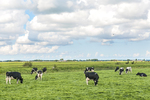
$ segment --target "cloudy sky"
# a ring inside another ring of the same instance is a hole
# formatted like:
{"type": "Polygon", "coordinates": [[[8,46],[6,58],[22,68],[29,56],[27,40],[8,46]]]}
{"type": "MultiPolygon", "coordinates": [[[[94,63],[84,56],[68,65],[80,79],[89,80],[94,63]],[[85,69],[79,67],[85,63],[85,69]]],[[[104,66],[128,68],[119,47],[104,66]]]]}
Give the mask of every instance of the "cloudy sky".
{"type": "Polygon", "coordinates": [[[139,59],[150,59],[150,0],[0,0],[0,60],[32,60],[36,59],[53,60],[62,58],[66,60],[81,59],[139,59]]]}

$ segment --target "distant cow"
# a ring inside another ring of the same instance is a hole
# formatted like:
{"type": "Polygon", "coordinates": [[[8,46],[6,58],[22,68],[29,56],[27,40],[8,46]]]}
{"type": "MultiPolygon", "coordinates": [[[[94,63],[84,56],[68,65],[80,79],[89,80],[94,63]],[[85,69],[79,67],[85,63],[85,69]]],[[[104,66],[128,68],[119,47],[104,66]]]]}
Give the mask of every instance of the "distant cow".
{"type": "Polygon", "coordinates": [[[131,67],[127,67],[126,69],[126,73],[127,73],[129,72],[127,71],[132,72],[132,68],[131,67]]]}
{"type": "Polygon", "coordinates": [[[21,77],[21,73],[17,72],[6,72],[6,83],[7,85],[9,79],[9,84],[11,84],[11,79],[16,79],[17,81],[17,85],[19,80],[20,80],[20,83],[23,83],[23,78],[21,77]]]}
{"type": "Polygon", "coordinates": [[[39,70],[37,75],[35,76],[35,80],[37,80],[40,76],[41,81],[42,80],[42,76],[43,74],[41,70],[39,70]]]}
{"type": "Polygon", "coordinates": [[[84,72],[85,74],[87,71],[91,71],[94,72],[94,67],[87,67],[84,72]]]}
{"type": "Polygon", "coordinates": [[[36,73],[38,69],[37,68],[33,68],[31,72],[32,75],[33,73],[34,71],[36,73]]]}
{"type": "Polygon", "coordinates": [[[42,69],[43,73],[47,71],[47,68],[45,67],[42,69]]]}
{"type": "Polygon", "coordinates": [[[139,73],[139,72],[135,75],[138,75],[142,77],[146,77],[148,76],[144,73],[139,73]]]}
{"type": "Polygon", "coordinates": [[[122,74],[124,70],[124,68],[122,66],[120,69],[119,75],[123,75],[122,74]]]}
{"type": "Polygon", "coordinates": [[[98,81],[99,77],[97,73],[95,72],[87,72],[85,73],[86,81],[86,82],[88,86],[88,81],[91,80],[93,80],[95,84],[95,87],[98,83],[98,81]]]}
{"type": "Polygon", "coordinates": [[[115,72],[120,69],[119,68],[119,67],[116,67],[115,72]]]}

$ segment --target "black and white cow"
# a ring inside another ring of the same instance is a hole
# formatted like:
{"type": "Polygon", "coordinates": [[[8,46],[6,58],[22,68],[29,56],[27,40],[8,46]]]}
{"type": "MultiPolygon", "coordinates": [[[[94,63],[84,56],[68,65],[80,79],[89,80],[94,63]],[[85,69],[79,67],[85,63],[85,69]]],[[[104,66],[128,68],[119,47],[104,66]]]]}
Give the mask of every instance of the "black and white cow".
{"type": "Polygon", "coordinates": [[[116,67],[115,72],[119,70],[119,67],[116,67]]]}
{"type": "Polygon", "coordinates": [[[94,67],[87,67],[84,72],[85,73],[89,71],[95,72],[94,71],[94,67]]]}
{"type": "Polygon", "coordinates": [[[85,73],[86,81],[86,82],[88,86],[88,81],[91,80],[93,80],[95,84],[95,87],[98,83],[98,81],[99,77],[97,73],[95,72],[87,72],[85,73]]]}
{"type": "Polygon", "coordinates": [[[127,71],[132,72],[132,68],[131,67],[127,67],[126,69],[126,73],[127,73],[129,72],[127,71]]]}
{"type": "Polygon", "coordinates": [[[142,77],[146,77],[148,76],[144,73],[139,73],[139,72],[135,75],[138,75],[142,77]]]}
{"type": "Polygon", "coordinates": [[[35,81],[36,80],[40,77],[41,81],[42,80],[42,76],[43,74],[41,70],[40,69],[35,77],[35,81]]]}
{"type": "Polygon", "coordinates": [[[36,73],[38,69],[37,68],[33,68],[31,72],[32,75],[33,73],[34,71],[36,73]]]}
{"type": "Polygon", "coordinates": [[[42,69],[43,73],[47,71],[47,68],[45,67],[42,69]]]}
{"type": "Polygon", "coordinates": [[[122,66],[120,69],[119,75],[123,75],[122,74],[124,70],[124,68],[122,66]]]}
{"type": "Polygon", "coordinates": [[[17,81],[17,85],[19,80],[20,80],[20,83],[23,83],[23,78],[21,77],[21,73],[17,72],[6,72],[6,83],[7,85],[9,79],[9,84],[11,84],[11,79],[16,79],[17,81]]]}

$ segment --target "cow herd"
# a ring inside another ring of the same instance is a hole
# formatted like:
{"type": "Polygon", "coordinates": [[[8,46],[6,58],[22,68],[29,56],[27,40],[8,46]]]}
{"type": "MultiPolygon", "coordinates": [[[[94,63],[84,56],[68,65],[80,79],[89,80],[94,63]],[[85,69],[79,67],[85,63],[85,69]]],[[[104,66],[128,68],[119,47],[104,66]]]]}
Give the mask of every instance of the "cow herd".
{"type": "MultiPolygon", "coordinates": [[[[99,75],[95,72],[94,71],[94,67],[87,67],[84,72],[86,80],[86,84],[88,85],[88,81],[91,80],[93,80],[95,85],[95,87],[98,83],[99,75]]],[[[23,83],[23,79],[21,75],[21,73],[17,72],[6,72],[6,84],[7,84],[9,80],[9,84],[11,84],[11,79],[16,79],[17,81],[17,85],[19,80],[20,80],[20,83],[23,83]]],[[[37,73],[35,77],[35,79],[36,81],[39,77],[42,81],[42,77],[43,73],[46,73],[47,69],[46,67],[41,70],[36,69],[38,68],[33,68],[31,71],[31,76],[33,73],[37,73]]],[[[119,69],[119,75],[122,75],[123,71],[124,73],[124,69],[125,68],[121,67],[122,68],[116,67],[115,71],[116,73],[119,69]]],[[[139,72],[135,75],[138,75],[142,77],[146,77],[148,76],[144,73],[139,73],[139,72]]],[[[126,71],[126,75],[128,72],[132,72],[132,68],[131,67],[127,67],[125,73],[126,71]]]]}
{"type": "MultiPolygon", "coordinates": [[[[23,79],[21,75],[21,73],[17,72],[6,72],[6,84],[7,84],[9,80],[9,84],[11,84],[11,79],[16,79],[17,81],[17,85],[19,80],[20,80],[20,83],[23,83],[23,79]]],[[[42,76],[45,71],[46,74],[47,68],[46,67],[41,70],[43,71],[36,69],[38,68],[33,68],[31,71],[31,76],[33,73],[37,73],[36,77],[35,75],[35,80],[37,80],[40,76],[41,81],[42,80],[42,76]]]]}
{"type": "MultiPolygon", "coordinates": [[[[119,70],[119,76],[120,74],[121,76],[124,71],[124,68],[122,67],[119,69],[119,67],[116,67],[115,72],[119,70]]],[[[148,76],[144,73],[139,73],[139,72],[135,75],[138,75],[142,77],[146,77],[148,76]]],[[[125,73],[126,71],[126,75],[128,72],[132,72],[132,68],[131,67],[127,67],[125,73]]]]}

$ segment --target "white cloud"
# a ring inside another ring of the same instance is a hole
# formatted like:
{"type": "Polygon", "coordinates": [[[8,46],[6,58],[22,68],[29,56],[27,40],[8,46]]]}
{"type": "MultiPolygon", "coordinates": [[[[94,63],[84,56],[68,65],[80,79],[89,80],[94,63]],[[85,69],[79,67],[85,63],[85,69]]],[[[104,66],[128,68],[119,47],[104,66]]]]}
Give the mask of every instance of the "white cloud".
{"type": "Polygon", "coordinates": [[[55,8],[54,1],[56,0],[37,0],[38,2],[38,3],[37,7],[40,12],[43,11],[48,10],[52,8],[55,8]]]}
{"type": "Polygon", "coordinates": [[[150,56],[150,51],[147,50],[146,52],[146,56],[150,56]]]}
{"type": "Polygon", "coordinates": [[[0,47],[2,45],[6,45],[6,42],[2,42],[4,41],[0,42],[0,47]]]}
{"type": "Polygon", "coordinates": [[[18,54],[23,53],[21,54],[32,53],[51,53],[58,49],[60,47],[58,46],[52,46],[51,48],[39,46],[40,45],[28,45],[14,44],[15,45],[10,46],[12,45],[2,46],[0,49],[0,54],[6,55],[10,55],[8,54],[13,55],[18,54]]]}
{"type": "Polygon", "coordinates": [[[148,32],[147,32],[143,34],[137,34],[139,35],[135,38],[131,38],[130,40],[132,41],[136,41],[148,39],[150,37],[150,33],[148,32]]]}
{"type": "Polygon", "coordinates": [[[134,56],[132,57],[137,57],[141,54],[138,53],[136,53],[132,55],[134,56]]]}
{"type": "Polygon", "coordinates": [[[98,54],[98,52],[96,52],[95,55],[96,57],[98,54]]]}
{"type": "Polygon", "coordinates": [[[22,36],[18,37],[17,41],[16,39],[16,43],[25,44],[31,43],[33,42],[28,39],[29,33],[30,32],[26,31],[25,36],[22,36]]]}
{"type": "Polygon", "coordinates": [[[92,55],[89,53],[88,52],[87,57],[90,57],[92,55]]]}
{"type": "Polygon", "coordinates": [[[101,57],[105,56],[103,55],[105,54],[100,54],[101,57]]]}

